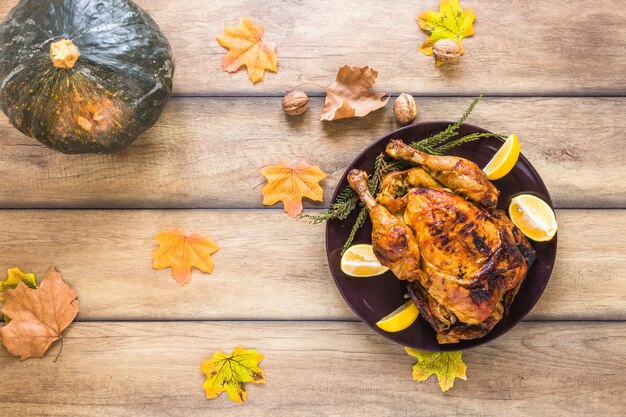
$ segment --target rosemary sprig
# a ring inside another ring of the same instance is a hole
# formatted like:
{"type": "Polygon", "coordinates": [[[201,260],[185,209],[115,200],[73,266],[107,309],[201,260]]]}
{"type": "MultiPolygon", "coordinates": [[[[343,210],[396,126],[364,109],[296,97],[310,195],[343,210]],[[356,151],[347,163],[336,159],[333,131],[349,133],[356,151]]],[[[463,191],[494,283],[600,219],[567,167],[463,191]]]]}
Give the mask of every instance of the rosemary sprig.
{"type": "Polygon", "coordinates": [[[494,133],[471,133],[473,134],[466,135],[448,142],[436,148],[436,152],[441,155],[458,146],[462,144],[472,142],[484,138],[493,137],[497,137],[502,139],[506,139],[505,135],[494,133]]]}
{"type": "Polygon", "coordinates": [[[354,224],[348,237],[342,249],[341,255],[343,255],[347,249],[351,246],[358,231],[365,223],[369,216],[367,208],[364,206],[362,206],[358,214],[354,224]]]}
{"type": "Polygon", "coordinates": [[[303,214],[298,217],[301,219],[305,219],[311,221],[314,225],[331,219],[345,220],[356,207],[359,203],[359,198],[352,188],[346,187],[338,196],[335,202],[331,206],[328,211],[323,212],[318,215],[303,214]]]}
{"type": "Polygon", "coordinates": [[[436,148],[440,146],[456,135],[458,130],[466,121],[478,103],[482,98],[482,94],[479,97],[475,98],[459,120],[457,120],[454,124],[450,125],[444,130],[422,140],[411,143],[410,146],[420,151],[432,154],[440,154],[436,148]]]}
{"type": "Polygon", "coordinates": [[[398,170],[403,164],[403,162],[394,160],[392,161],[387,161],[385,154],[381,153],[376,158],[374,166],[374,174],[369,178],[368,183],[370,191],[374,197],[378,192],[378,190],[383,178],[387,173],[398,170]]]}
{"type": "MultiPolygon", "coordinates": [[[[378,194],[379,188],[383,178],[387,173],[400,169],[402,165],[402,161],[387,161],[384,154],[380,153],[376,158],[374,166],[374,173],[368,180],[368,186],[372,195],[375,196],[378,194]]],[[[342,250],[342,255],[351,245],[359,229],[362,227],[369,216],[367,209],[361,201],[360,204],[361,208],[349,235],[342,250]]],[[[347,189],[352,189],[348,187],[344,191],[347,189]]]]}
{"type": "MultiPolygon", "coordinates": [[[[298,218],[308,220],[315,224],[332,219],[345,220],[356,207],[361,203],[359,198],[352,188],[348,186],[339,194],[336,200],[327,211],[317,215],[303,214],[298,218]]],[[[399,165],[398,161],[385,161],[385,154],[381,154],[376,157],[374,168],[374,174],[369,178],[368,183],[370,191],[374,196],[377,193],[378,187],[384,175],[396,169],[399,165]]]]}

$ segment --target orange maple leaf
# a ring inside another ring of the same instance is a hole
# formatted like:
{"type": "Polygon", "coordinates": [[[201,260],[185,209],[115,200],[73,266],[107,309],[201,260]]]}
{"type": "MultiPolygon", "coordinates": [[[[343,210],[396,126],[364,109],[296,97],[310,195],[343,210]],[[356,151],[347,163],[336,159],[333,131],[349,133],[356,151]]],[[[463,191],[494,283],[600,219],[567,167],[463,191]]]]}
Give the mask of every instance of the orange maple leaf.
{"type": "Polygon", "coordinates": [[[171,267],[173,277],[182,287],[191,281],[191,268],[195,267],[206,273],[211,273],[213,270],[213,262],[210,256],[220,249],[213,239],[206,237],[199,233],[194,233],[188,236],[181,228],[177,228],[171,231],[159,233],[156,238],[160,246],[153,254],[153,268],[159,270],[171,267]]]}
{"type": "Polygon", "coordinates": [[[324,121],[329,121],[353,117],[362,117],[372,112],[385,106],[389,102],[389,97],[383,99],[385,93],[374,93],[370,91],[375,82],[378,72],[368,66],[360,68],[344,65],[338,72],[335,82],[325,90],[327,91],[324,108],[322,110],[320,118],[324,121]]]}
{"type": "Polygon", "coordinates": [[[0,329],[0,335],[5,346],[10,353],[17,356],[22,360],[34,357],[42,357],[54,341],[63,340],[61,334],[72,322],[78,313],[79,305],[76,292],[67,285],[58,271],[52,267],[37,289],[28,288],[21,280],[15,289],[9,289],[4,292],[5,302],[2,312],[11,319],[9,324],[0,329]]]}
{"type": "Polygon", "coordinates": [[[302,198],[306,197],[315,201],[323,201],[323,190],[319,184],[319,182],[328,176],[318,167],[310,165],[304,160],[297,164],[295,168],[283,162],[270,166],[264,168],[260,173],[266,178],[268,182],[262,190],[263,198],[263,204],[270,206],[282,201],[284,205],[284,211],[293,217],[297,217],[303,210],[302,198]]]}
{"type": "Polygon", "coordinates": [[[269,70],[273,72],[278,72],[278,57],[276,53],[276,44],[264,40],[264,27],[259,24],[255,24],[249,17],[244,17],[239,20],[237,28],[226,27],[223,33],[217,37],[218,43],[229,50],[222,60],[222,69],[230,73],[235,72],[244,64],[248,70],[250,80],[255,84],[263,78],[265,70],[269,70]]]}

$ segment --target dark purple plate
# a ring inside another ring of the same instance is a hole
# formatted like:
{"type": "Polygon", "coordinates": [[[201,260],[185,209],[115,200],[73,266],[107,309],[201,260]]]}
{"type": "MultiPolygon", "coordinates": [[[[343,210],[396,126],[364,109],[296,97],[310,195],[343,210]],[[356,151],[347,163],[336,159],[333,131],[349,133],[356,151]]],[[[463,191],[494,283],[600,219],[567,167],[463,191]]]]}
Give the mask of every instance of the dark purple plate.
{"type": "MultiPolygon", "coordinates": [[[[508,331],[527,315],[539,299],[547,284],[553,268],[557,247],[557,237],[548,242],[531,242],[537,252],[538,258],[531,268],[512,305],[509,314],[502,319],[489,334],[479,339],[463,341],[455,344],[439,345],[436,339],[436,334],[429,324],[420,317],[412,326],[398,333],[388,333],[376,327],[375,323],[407,301],[404,297],[407,292],[406,283],[395,278],[391,272],[372,278],[353,278],[344,274],[340,267],[341,251],[354,223],[357,210],[344,221],[332,220],[327,223],[326,234],[327,255],[332,275],[340,292],[355,314],[375,331],[401,345],[429,351],[456,351],[480,345],[496,338],[508,331]]],[[[507,212],[511,197],[521,193],[532,193],[543,199],[552,207],[550,196],[538,173],[524,156],[520,155],[517,165],[508,175],[494,183],[500,191],[499,207],[507,212]]],[[[424,122],[398,129],[375,142],[362,152],[347,169],[346,173],[355,167],[371,173],[376,156],[383,152],[390,139],[401,139],[408,143],[425,138],[446,128],[451,122],[424,122]]],[[[504,142],[497,138],[488,138],[463,145],[453,150],[451,154],[467,158],[481,166],[485,166],[504,142]]],[[[371,224],[369,220],[356,236],[354,243],[371,243],[371,224]]],[[[475,132],[488,132],[478,127],[466,124],[459,129],[459,134],[464,135],[475,132]]],[[[332,202],[347,185],[345,173],[333,196],[332,202]]]]}

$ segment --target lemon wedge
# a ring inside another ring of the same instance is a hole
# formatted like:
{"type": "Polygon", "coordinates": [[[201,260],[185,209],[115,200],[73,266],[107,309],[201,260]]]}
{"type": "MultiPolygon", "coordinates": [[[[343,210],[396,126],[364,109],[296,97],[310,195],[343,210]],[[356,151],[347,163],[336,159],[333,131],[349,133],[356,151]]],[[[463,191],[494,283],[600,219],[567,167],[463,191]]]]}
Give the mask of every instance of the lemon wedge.
{"type": "Polygon", "coordinates": [[[520,154],[520,144],[517,135],[511,134],[507,139],[503,145],[489,162],[484,169],[485,174],[489,180],[496,180],[502,178],[512,170],[516,164],[520,154]]]}
{"type": "Polygon", "coordinates": [[[413,324],[418,317],[419,311],[413,300],[409,300],[393,312],[376,323],[379,328],[387,332],[398,332],[407,328],[413,324]]]}
{"type": "Polygon", "coordinates": [[[366,244],[360,244],[349,247],[342,256],[340,265],[343,272],[347,275],[354,277],[370,277],[380,275],[388,271],[388,268],[380,264],[373,251],[372,245],[366,244]]]}
{"type": "Polygon", "coordinates": [[[523,194],[513,198],[509,207],[509,216],[514,224],[521,230],[524,235],[533,240],[538,241],[548,241],[552,239],[556,233],[558,227],[554,212],[546,202],[536,196],[527,194],[523,194]]]}

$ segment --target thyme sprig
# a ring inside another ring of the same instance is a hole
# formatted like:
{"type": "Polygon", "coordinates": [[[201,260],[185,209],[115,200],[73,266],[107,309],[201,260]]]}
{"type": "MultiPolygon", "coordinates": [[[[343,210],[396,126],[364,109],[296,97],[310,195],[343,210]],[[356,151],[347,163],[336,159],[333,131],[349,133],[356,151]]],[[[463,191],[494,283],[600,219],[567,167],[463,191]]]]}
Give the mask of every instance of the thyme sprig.
{"type": "MultiPolygon", "coordinates": [[[[468,118],[482,97],[482,95],[473,100],[459,120],[447,126],[444,130],[419,141],[412,142],[409,146],[426,153],[434,155],[443,155],[454,148],[463,144],[490,137],[506,138],[506,136],[495,133],[473,133],[458,137],[458,131],[468,118]]],[[[303,214],[300,218],[309,220],[314,223],[318,223],[332,219],[345,220],[355,209],[359,208],[359,212],[351,231],[344,246],[342,253],[351,245],[358,231],[365,223],[368,217],[368,211],[355,192],[351,187],[347,186],[339,195],[328,211],[315,215],[303,214]]],[[[382,153],[376,157],[373,174],[369,178],[368,183],[371,194],[376,197],[382,179],[387,173],[407,168],[406,162],[387,159],[382,153]]]]}

